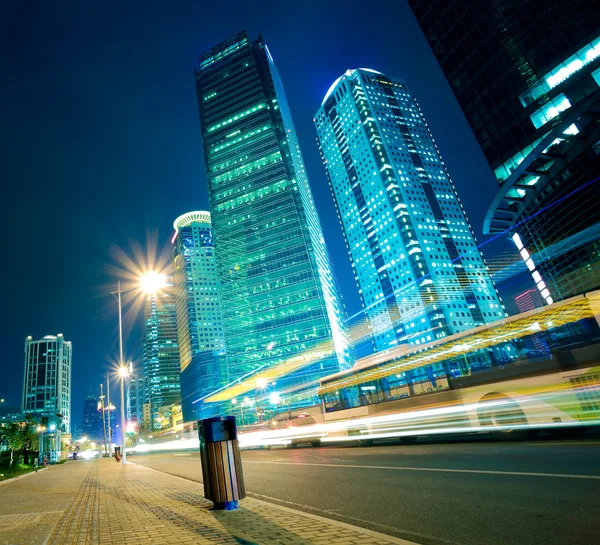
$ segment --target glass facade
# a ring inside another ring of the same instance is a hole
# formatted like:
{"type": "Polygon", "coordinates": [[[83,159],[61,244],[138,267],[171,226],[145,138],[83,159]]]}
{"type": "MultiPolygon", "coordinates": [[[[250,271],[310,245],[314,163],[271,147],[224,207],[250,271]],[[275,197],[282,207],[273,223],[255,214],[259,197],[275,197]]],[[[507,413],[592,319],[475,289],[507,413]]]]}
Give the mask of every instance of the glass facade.
{"type": "Polygon", "coordinates": [[[600,211],[595,203],[600,197],[600,139],[596,113],[600,105],[600,83],[597,75],[600,65],[600,29],[598,22],[599,0],[527,0],[463,0],[455,2],[408,0],[501,187],[488,212],[484,225],[484,233],[517,232],[529,255],[535,255],[536,271],[549,293],[543,298],[548,303],[597,288],[600,284],[600,211]]]}
{"type": "Polygon", "coordinates": [[[392,79],[370,69],[348,70],[332,85],[314,119],[321,153],[338,211],[356,279],[370,324],[376,349],[384,350],[401,343],[422,344],[503,318],[505,313],[461,204],[419,106],[402,81],[392,79]]]}
{"type": "MultiPolygon", "coordinates": [[[[146,296],[145,321],[145,332],[143,362],[146,391],[145,395],[150,406],[150,417],[152,421],[152,428],[160,428],[159,420],[159,409],[181,402],[180,389],[180,366],[177,327],[176,308],[172,280],[168,279],[165,287],[161,288],[160,292],[146,296]]],[[[145,426],[149,425],[144,421],[145,426]]]]}
{"type": "Polygon", "coordinates": [[[271,56],[261,38],[251,43],[245,33],[240,33],[200,56],[196,80],[213,229],[215,237],[226,347],[226,380],[232,382],[267,369],[278,375],[277,386],[283,388],[304,383],[346,367],[350,364],[343,327],[342,311],[323,237],[284,91],[271,56]],[[306,361],[289,372],[284,367],[286,362],[302,353],[307,355],[306,361]],[[325,357],[309,358],[314,351],[325,352],[325,357]]]}
{"type": "Polygon", "coordinates": [[[176,301],[181,370],[185,369],[195,355],[204,351],[224,352],[224,336],[222,323],[216,258],[209,212],[200,211],[185,214],[176,219],[174,223],[175,233],[172,240],[174,244],[173,275],[176,301]]]}
{"type": "Polygon", "coordinates": [[[34,417],[48,417],[49,426],[55,425],[56,429],[70,434],[71,414],[71,371],[72,343],[64,340],[63,334],[55,336],[49,335],[38,341],[34,341],[31,337],[27,337],[25,344],[25,359],[23,401],[23,413],[30,414],[34,417]]]}

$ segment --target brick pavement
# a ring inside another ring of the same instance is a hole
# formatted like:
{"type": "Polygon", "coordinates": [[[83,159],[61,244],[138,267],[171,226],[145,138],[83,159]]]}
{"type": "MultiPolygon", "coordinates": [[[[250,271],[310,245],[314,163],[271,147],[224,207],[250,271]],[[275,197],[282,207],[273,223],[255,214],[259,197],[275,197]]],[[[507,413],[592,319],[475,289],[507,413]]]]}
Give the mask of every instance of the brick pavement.
{"type": "Polygon", "coordinates": [[[0,486],[0,545],[136,545],[174,544],[251,545],[392,545],[410,545],[409,542],[320,517],[250,498],[241,501],[237,511],[211,511],[212,504],[202,496],[202,485],[133,464],[121,465],[110,459],[73,461],[0,486]]]}

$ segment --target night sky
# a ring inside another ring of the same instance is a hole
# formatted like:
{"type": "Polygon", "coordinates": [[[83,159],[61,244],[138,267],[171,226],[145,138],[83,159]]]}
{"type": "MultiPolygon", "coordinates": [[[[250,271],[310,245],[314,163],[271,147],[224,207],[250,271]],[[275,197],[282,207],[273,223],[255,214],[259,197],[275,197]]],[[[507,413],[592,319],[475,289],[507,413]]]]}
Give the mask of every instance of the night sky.
{"type": "MultiPolygon", "coordinates": [[[[21,405],[24,338],[60,333],[73,342],[73,423],[79,424],[85,395],[98,393],[98,384],[118,352],[116,304],[110,295],[110,283],[118,280],[109,274],[115,247],[127,251],[154,236],[160,248],[168,248],[174,218],[185,212],[208,207],[193,70],[199,54],[244,28],[252,41],[262,32],[283,80],[328,245],[348,313],[353,314],[361,308],[316,142],[312,118],[330,84],[348,68],[368,67],[405,80],[421,105],[480,243],[483,218],[498,186],[409,7],[402,1],[307,1],[297,2],[109,2],[10,3],[3,13],[0,32],[2,69],[1,127],[2,232],[1,371],[0,398],[6,398],[6,405],[21,405]]],[[[125,353],[139,362],[142,315],[125,321],[125,353]]],[[[504,239],[483,248],[492,264],[517,259],[504,239]]]]}

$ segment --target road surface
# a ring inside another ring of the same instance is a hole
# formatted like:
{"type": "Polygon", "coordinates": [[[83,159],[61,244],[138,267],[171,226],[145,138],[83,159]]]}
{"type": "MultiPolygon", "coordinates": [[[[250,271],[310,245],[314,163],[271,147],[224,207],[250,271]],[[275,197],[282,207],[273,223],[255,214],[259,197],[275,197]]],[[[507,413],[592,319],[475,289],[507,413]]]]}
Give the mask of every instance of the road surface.
{"type": "MultiPolygon", "coordinates": [[[[383,445],[365,448],[351,447],[328,447],[243,451],[242,458],[246,487],[249,495],[396,536],[425,545],[455,544],[470,545],[592,545],[600,543],[598,516],[600,501],[600,440],[583,438],[572,440],[542,440],[519,443],[504,443],[487,441],[468,443],[437,442],[411,445],[383,445]]],[[[128,460],[168,473],[197,481],[202,481],[199,457],[196,452],[183,451],[132,455],[128,460]]]]}

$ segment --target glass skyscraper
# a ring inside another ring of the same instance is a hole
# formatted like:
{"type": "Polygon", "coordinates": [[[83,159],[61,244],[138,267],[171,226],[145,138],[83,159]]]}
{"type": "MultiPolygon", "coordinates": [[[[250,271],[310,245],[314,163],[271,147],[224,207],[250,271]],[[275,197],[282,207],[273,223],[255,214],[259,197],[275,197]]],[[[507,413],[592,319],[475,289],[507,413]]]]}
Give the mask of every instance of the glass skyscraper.
{"type": "Polygon", "coordinates": [[[48,426],[54,426],[58,430],[70,434],[71,418],[71,387],[72,345],[70,341],[65,341],[62,333],[56,336],[48,335],[39,340],[35,341],[30,336],[26,338],[25,345],[24,385],[23,390],[23,413],[30,414],[34,417],[48,417],[48,426]]]}
{"type": "Polygon", "coordinates": [[[176,219],[173,225],[175,230],[172,240],[174,245],[173,274],[176,302],[181,371],[181,387],[182,405],[184,421],[192,421],[203,417],[203,404],[194,402],[220,387],[226,377],[226,373],[220,374],[225,348],[221,309],[219,284],[210,213],[206,211],[195,211],[184,214],[176,219]]]}
{"type": "Polygon", "coordinates": [[[410,5],[501,187],[489,209],[484,224],[484,233],[507,233],[514,241],[546,304],[597,288],[600,284],[600,208],[596,204],[600,198],[600,137],[597,116],[600,105],[600,2],[595,0],[464,0],[449,2],[441,0],[409,0],[410,5]]]}
{"type": "Polygon", "coordinates": [[[174,246],[173,275],[176,303],[181,371],[185,370],[194,356],[203,351],[224,352],[224,337],[222,324],[216,259],[210,217],[210,213],[205,211],[196,211],[187,213],[177,218],[173,224],[175,231],[172,240],[174,246]]]}
{"type": "Polygon", "coordinates": [[[145,395],[150,406],[150,417],[152,421],[150,428],[160,428],[159,419],[159,409],[180,403],[180,366],[177,327],[176,308],[172,280],[168,278],[165,286],[155,294],[148,294],[146,298],[145,319],[145,333],[143,359],[144,377],[146,385],[145,395]]]}
{"type": "Polygon", "coordinates": [[[314,119],[321,153],[338,211],[355,275],[377,350],[384,350],[401,343],[421,344],[500,319],[505,313],[462,206],[419,106],[403,82],[369,69],[350,69],[333,83],[314,119]]]}
{"type": "Polygon", "coordinates": [[[277,389],[305,384],[350,365],[341,307],[321,229],[283,87],[272,58],[261,37],[252,42],[243,31],[201,55],[196,73],[197,91],[221,294],[228,380],[233,381],[245,376],[251,377],[260,370],[268,369],[277,377],[277,389]],[[317,352],[321,356],[311,361],[310,354],[317,352]]]}

